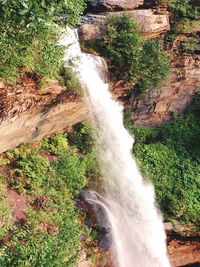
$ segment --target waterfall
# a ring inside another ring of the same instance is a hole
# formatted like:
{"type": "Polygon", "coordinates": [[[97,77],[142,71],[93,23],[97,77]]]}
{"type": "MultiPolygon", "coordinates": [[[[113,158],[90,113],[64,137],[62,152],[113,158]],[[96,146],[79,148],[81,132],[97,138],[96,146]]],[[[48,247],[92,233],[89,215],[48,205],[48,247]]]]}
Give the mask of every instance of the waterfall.
{"type": "MultiPolygon", "coordinates": [[[[78,57],[76,68],[77,73],[86,91],[86,100],[91,112],[97,132],[96,143],[99,156],[99,162],[105,190],[103,197],[98,202],[105,208],[111,227],[111,231],[113,242],[113,249],[116,260],[115,264],[119,267],[169,267],[170,265],[167,255],[164,229],[161,216],[155,204],[154,191],[153,187],[150,182],[145,181],[139,172],[134,159],[131,154],[132,147],[134,140],[124,127],[123,122],[123,109],[121,105],[113,99],[108,87],[98,69],[100,58],[87,54],[81,52],[76,35],[70,31],[70,35],[66,35],[59,43],[68,46],[70,38],[71,45],[70,55],[78,57]]],[[[66,53],[65,62],[69,61],[69,53],[66,53]]]]}

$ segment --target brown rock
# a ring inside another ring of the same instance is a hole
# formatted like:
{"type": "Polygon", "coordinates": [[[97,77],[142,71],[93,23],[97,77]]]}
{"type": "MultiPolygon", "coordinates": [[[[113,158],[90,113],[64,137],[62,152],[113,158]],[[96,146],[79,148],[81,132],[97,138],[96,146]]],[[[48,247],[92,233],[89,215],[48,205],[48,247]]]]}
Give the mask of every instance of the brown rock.
{"type": "MultiPolygon", "coordinates": [[[[169,30],[170,29],[169,18],[168,13],[164,14],[155,14],[153,10],[149,9],[142,9],[140,10],[135,10],[123,12],[118,12],[110,13],[113,14],[118,15],[129,14],[138,22],[144,35],[151,38],[151,37],[155,37],[169,30]]],[[[99,15],[89,14],[85,17],[85,23],[80,26],[78,30],[79,37],[82,41],[98,39],[102,39],[105,33],[105,25],[106,17],[110,15],[111,14],[109,13],[99,15]]]]}
{"type": "Polygon", "coordinates": [[[29,83],[29,85],[21,83],[15,86],[8,85],[3,88],[0,88],[0,133],[1,137],[0,142],[0,152],[3,152],[22,143],[41,139],[54,133],[65,129],[76,123],[80,122],[88,117],[88,113],[84,103],[83,99],[74,92],[70,92],[66,88],[61,86],[55,81],[50,81],[46,89],[38,89],[34,83],[29,83]]]}
{"type": "Polygon", "coordinates": [[[91,5],[97,10],[102,10],[102,8],[104,8],[110,11],[117,10],[121,10],[123,9],[128,10],[136,8],[140,5],[143,5],[144,1],[145,0],[91,0],[91,5]]]}
{"type": "Polygon", "coordinates": [[[173,267],[184,266],[185,266],[189,264],[198,263],[200,262],[200,243],[198,242],[187,242],[175,240],[173,240],[169,243],[168,247],[168,251],[170,260],[173,267]]]}
{"type": "Polygon", "coordinates": [[[136,124],[145,126],[149,126],[159,124],[164,121],[170,119],[172,112],[180,112],[184,111],[186,107],[190,104],[196,92],[198,92],[200,85],[200,55],[179,55],[175,61],[171,65],[171,74],[162,86],[149,91],[146,95],[136,96],[133,91],[132,95],[129,98],[126,103],[126,109],[134,112],[132,117],[136,124]]]}

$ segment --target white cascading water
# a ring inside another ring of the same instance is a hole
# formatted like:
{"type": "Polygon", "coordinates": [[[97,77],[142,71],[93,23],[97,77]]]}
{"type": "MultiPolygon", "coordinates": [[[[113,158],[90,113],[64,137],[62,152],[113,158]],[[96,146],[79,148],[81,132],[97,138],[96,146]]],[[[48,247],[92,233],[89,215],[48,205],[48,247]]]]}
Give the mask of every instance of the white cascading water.
{"type": "Polygon", "coordinates": [[[151,184],[143,180],[137,168],[136,163],[131,154],[133,139],[124,127],[123,122],[123,109],[121,105],[113,99],[111,94],[108,89],[108,85],[104,82],[99,73],[98,69],[100,58],[87,54],[81,52],[79,45],[78,40],[73,30],[60,41],[61,44],[67,46],[72,43],[70,49],[66,52],[65,62],[68,62],[69,56],[79,58],[76,66],[79,77],[87,92],[87,102],[93,116],[97,130],[97,134],[96,143],[99,154],[99,161],[104,184],[105,191],[103,199],[98,200],[106,210],[111,227],[111,231],[113,243],[113,249],[116,260],[115,265],[121,267],[169,267],[170,265],[167,254],[164,228],[162,221],[162,217],[159,213],[155,205],[154,190],[151,184]]]}

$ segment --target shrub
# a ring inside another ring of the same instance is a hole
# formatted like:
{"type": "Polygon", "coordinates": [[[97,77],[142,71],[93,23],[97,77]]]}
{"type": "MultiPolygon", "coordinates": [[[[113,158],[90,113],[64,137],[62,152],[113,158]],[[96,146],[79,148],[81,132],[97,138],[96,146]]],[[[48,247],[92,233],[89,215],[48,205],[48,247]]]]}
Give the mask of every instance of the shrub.
{"type": "Polygon", "coordinates": [[[200,3],[199,5],[198,1],[192,0],[169,0],[169,9],[174,15],[176,20],[180,20],[184,18],[192,19],[196,19],[199,16],[200,12],[200,3]]]}
{"type": "Polygon", "coordinates": [[[162,81],[166,78],[169,72],[169,63],[168,58],[165,52],[163,51],[161,41],[157,40],[144,40],[140,31],[137,23],[128,15],[124,15],[122,16],[113,16],[108,19],[106,29],[106,35],[103,41],[103,55],[106,56],[109,61],[109,66],[111,71],[117,79],[121,79],[127,81],[127,82],[131,81],[138,82],[137,86],[140,92],[145,92],[150,89],[158,85],[162,81]]]}
{"type": "Polygon", "coordinates": [[[131,80],[137,78],[137,72],[138,60],[142,43],[142,38],[140,33],[138,24],[128,15],[124,15],[122,16],[112,16],[107,20],[106,31],[106,35],[103,41],[105,48],[106,52],[106,56],[110,61],[110,68],[113,73],[120,79],[127,80],[131,80]]]}
{"type": "Polygon", "coordinates": [[[171,220],[175,219],[180,221],[194,223],[198,226],[199,206],[199,196],[198,192],[200,177],[200,143],[198,138],[200,133],[199,114],[199,101],[196,101],[194,105],[192,105],[185,115],[175,117],[171,122],[163,123],[159,128],[139,128],[131,124],[129,118],[126,118],[126,125],[128,125],[128,129],[135,134],[136,143],[133,148],[133,152],[144,175],[149,177],[153,182],[155,186],[157,200],[166,219],[171,220]]]}
{"type": "Polygon", "coordinates": [[[56,133],[56,134],[49,138],[45,139],[44,138],[41,142],[41,149],[44,150],[45,150],[56,155],[60,155],[65,154],[68,148],[68,143],[66,134],[60,133],[56,133]]]}
{"type": "Polygon", "coordinates": [[[82,122],[84,123],[79,123],[73,126],[73,131],[67,135],[70,142],[78,148],[81,152],[82,153],[86,154],[90,152],[92,152],[94,143],[93,137],[94,133],[94,130],[92,126],[89,122],[82,122]]]}
{"type": "Polygon", "coordinates": [[[8,201],[6,197],[5,190],[6,192],[6,187],[1,181],[0,184],[0,239],[1,239],[6,236],[7,233],[12,223],[12,209],[10,205],[9,206],[8,201]]]}
{"type": "Polygon", "coordinates": [[[61,68],[60,73],[61,79],[61,83],[66,86],[68,90],[73,91],[79,94],[80,96],[82,93],[82,88],[81,84],[79,80],[76,76],[74,72],[72,67],[68,66],[69,67],[65,67],[61,68]]]}
{"type": "Polygon", "coordinates": [[[67,153],[64,155],[60,157],[58,161],[51,163],[54,165],[52,165],[57,175],[58,176],[64,181],[67,186],[73,197],[76,197],[79,193],[82,188],[86,185],[86,175],[85,177],[86,164],[85,159],[81,157],[77,157],[73,152],[71,153],[67,153]]]}
{"type": "Polygon", "coordinates": [[[156,40],[148,40],[144,42],[144,43],[142,52],[140,56],[139,63],[139,70],[140,74],[139,83],[138,85],[141,92],[145,92],[149,89],[151,89],[159,85],[159,83],[167,78],[169,71],[170,67],[169,66],[169,62],[168,58],[166,54],[162,49],[162,45],[160,41],[156,40]]]}
{"type": "Polygon", "coordinates": [[[66,135],[60,133],[38,144],[24,145],[14,149],[5,154],[11,161],[13,165],[13,169],[6,174],[7,182],[11,188],[16,189],[21,193],[26,193],[27,205],[25,212],[26,216],[26,221],[15,224],[11,226],[8,222],[10,217],[11,211],[6,209],[7,201],[0,186],[0,204],[4,205],[0,215],[4,216],[7,226],[4,231],[0,230],[0,266],[11,267],[25,266],[42,267],[76,267],[79,256],[79,252],[81,248],[80,235],[89,233],[86,227],[79,223],[77,218],[81,214],[74,208],[74,199],[79,193],[81,189],[86,184],[87,158],[78,155],[75,148],[68,148],[66,135]],[[48,153],[55,153],[59,158],[51,162],[46,158],[42,157],[40,154],[44,149],[48,153]],[[9,238],[7,236],[9,230],[9,238]]]}
{"type": "Polygon", "coordinates": [[[49,164],[48,159],[42,157],[38,154],[35,153],[35,154],[27,156],[23,156],[19,158],[13,171],[12,176],[13,177],[12,182],[12,186],[16,188],[22,193],[30,193],[38,195],[40,195],[40,190],[42,185],[48,181],[48,177],[47,173],[50,171],[49,168],[49,164]]]}

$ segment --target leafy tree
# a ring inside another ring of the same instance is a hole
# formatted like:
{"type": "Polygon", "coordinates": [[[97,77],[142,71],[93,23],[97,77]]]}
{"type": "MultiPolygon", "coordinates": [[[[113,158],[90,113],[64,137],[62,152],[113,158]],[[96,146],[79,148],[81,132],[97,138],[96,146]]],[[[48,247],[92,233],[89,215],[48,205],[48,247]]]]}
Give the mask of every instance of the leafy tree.
{"type": "Polygon", "coordinates": [[[20,1],[14,0],[10,1],[0,0],[0,77],[6,79],[15,80],[19,75],[20,70],[24,68],[28,71],[35,72],[42,76],[56,77],[62,65],[63,49],[57,43],[59,36],[61,26],[66,25],[73,25],[77,22],[84,7],[84,1],[82,0],[77,1],[73,0],[68,1],[62,0],[52,1],[26,0],[20,1]]]}
{"type": "Polygon", "coordinates": [[[138,24],[128,15],[124,15],[122,16],[112,16],[108,19],[106,29],[106,35],[103,41],[104,43],[107,58],[110,60],[110,68],[113,73],[120,79],[129,80],[137,78],[137,72],[138,60],[142,44],[142,38],[140,33],[138,24]]]}

